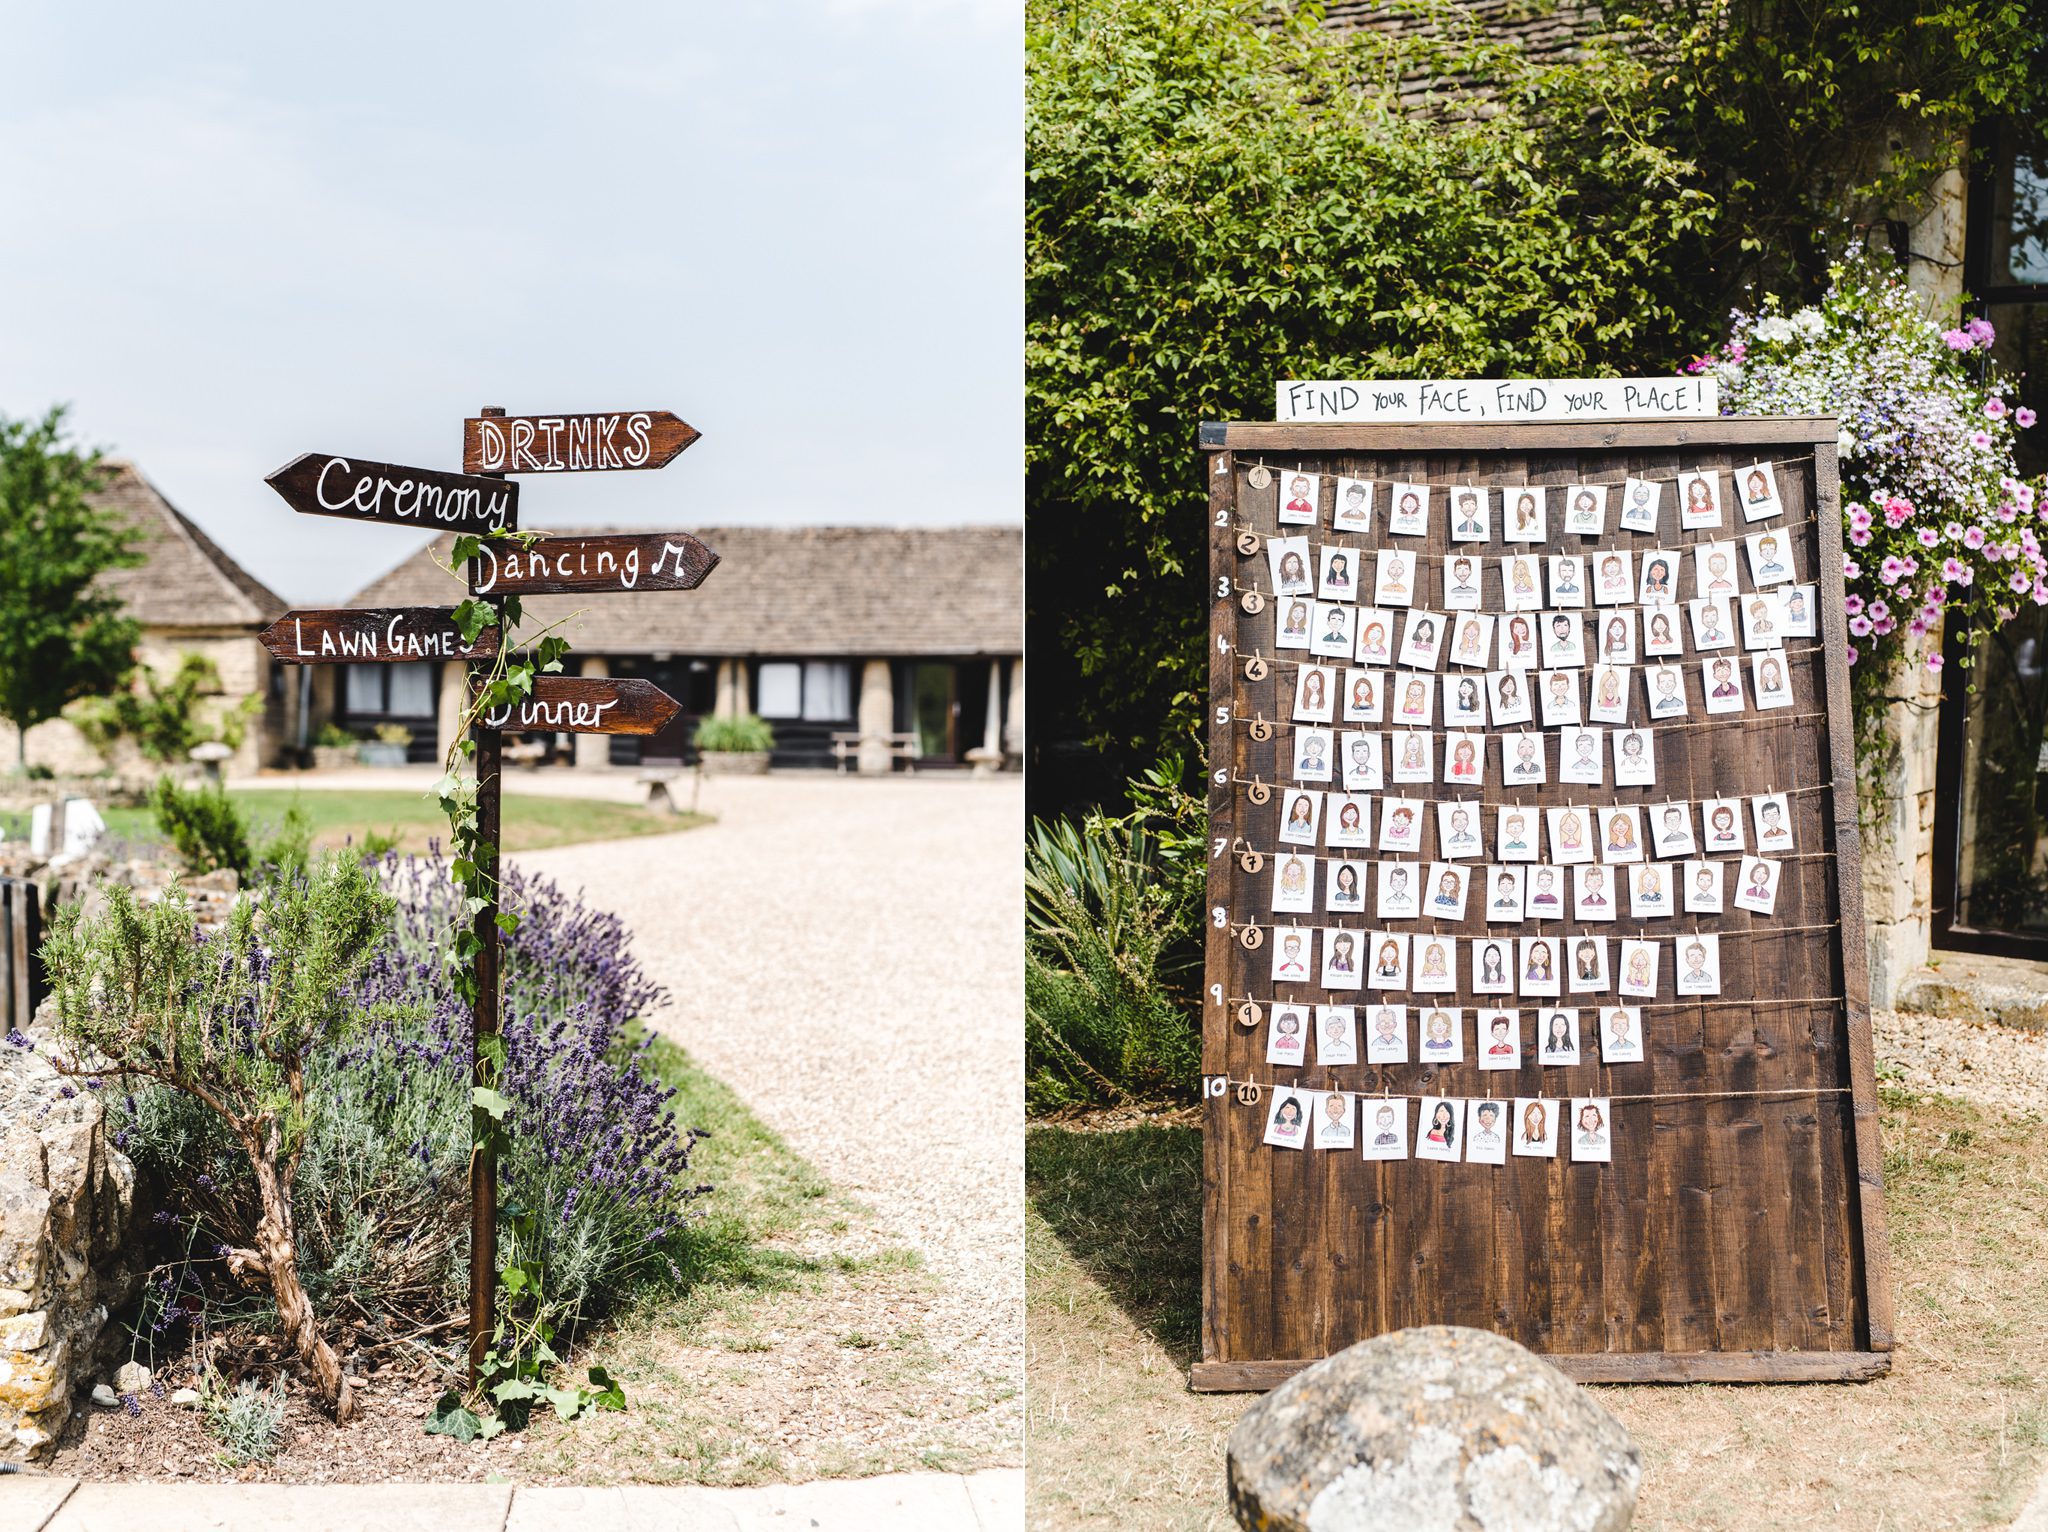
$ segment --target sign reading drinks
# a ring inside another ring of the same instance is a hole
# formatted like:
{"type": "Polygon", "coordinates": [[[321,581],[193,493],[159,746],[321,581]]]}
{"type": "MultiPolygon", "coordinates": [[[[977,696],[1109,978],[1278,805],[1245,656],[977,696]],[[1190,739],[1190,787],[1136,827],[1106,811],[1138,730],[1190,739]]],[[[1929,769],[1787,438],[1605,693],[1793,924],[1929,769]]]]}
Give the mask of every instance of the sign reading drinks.
{"type": "Polygon", "coordinates": [[[471,533],[512,529],[517,527],[518,486],[505,481],[306,452],[267,476],[266,481],[296,512],[471,533]]]}
{"type": "Polygon", "coordinates": [[[1281,381],[1276,388],[1276,419],[1285,422],[1468,423],[1489,421],[1558,422],[1718,416],[1718,384],[1708,376],[1626,379],[1281,381]]]}
{"type": "Polygon", "coordinates": [[[514,417],[471,417],[464,421],[463,464],[467,473],[531,473],[662,468],[700,437],[699,432],[666,410],[514,417]]]}
{"type": "Polygon", "coordinates": [[[473,563],[474,591],[477,596],[688,590],[698,586],[718,562],[718,556],[696,538],[680,532],[609,536],[553,535],[527,546],[484,544],[473,563]]]}
{"type": "Polygon", "coordinates": [[[483,629],[474,642],[465,641],[448,608],[414,608],[314,610],[289,612],[258,634],[259,641],[281,663],[401,662],[489,658],[499,651],[500,631],[496,626],[483,629]]]}

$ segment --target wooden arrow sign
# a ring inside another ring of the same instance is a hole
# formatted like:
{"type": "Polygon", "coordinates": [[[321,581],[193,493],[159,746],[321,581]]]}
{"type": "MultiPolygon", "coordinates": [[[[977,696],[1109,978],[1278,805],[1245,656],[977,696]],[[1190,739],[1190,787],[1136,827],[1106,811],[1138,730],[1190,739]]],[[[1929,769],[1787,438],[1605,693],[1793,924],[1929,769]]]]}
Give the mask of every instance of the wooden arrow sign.
{"type": "Polygon", "coordinates": [[[667,411],[640,411],[515,417],[503,416],[471,417],[464,421],[463,464],[466,473],[539,473],[662,468],[693,443],[701,433],[667,411]]]}
{"type": "Polygon", "coordinates": [[[296,512],[468,533],[517,528],[518,486],[506,481],[307,452],[267,476],[266,481],[296,512]]]}
{"type": "Polygon", "coordinates": [[[473,594],[558,594],[685,590],[699,586],[718,561],[718,555],[692,536],[680,532],[609,536],[552,535],[528,547],[484,545],[475,560],[473,594]]]}
{"type": "Polygon", "coordinates": [[[457,660],[493,657],[499,650],[500,630],[494,626],[481,630],[475,643],[465,642],[449,608],[412,608],[290,611],[258,634],[259,641],[280,662],[292,664],[457,660]]]}
{"type": "Polygon", "coordinates": [[[679,703],[651,681],[632,678],[618,679],[574,678],[543,675],[535,678],[531,695],[518,703],[488,711],[482,720],[488,727],[512,731],[560,731],[600,734],[653,735],[665,728],[682,709],[679,703]]]}

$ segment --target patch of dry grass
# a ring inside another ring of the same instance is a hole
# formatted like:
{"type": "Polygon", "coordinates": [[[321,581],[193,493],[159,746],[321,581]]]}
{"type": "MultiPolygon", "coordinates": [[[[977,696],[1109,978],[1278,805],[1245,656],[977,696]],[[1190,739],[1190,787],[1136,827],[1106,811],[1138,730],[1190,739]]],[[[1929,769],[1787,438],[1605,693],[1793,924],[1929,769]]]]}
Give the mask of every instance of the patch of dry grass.
{"type": "MultiPolygon", "coordinates": [[[[1892,1375],[1865,1385],[1599,1388],[1598,1398],[1629,1427],[1644,1455],[1646,1477],[1635,1526],[1653,1531],[1823,1527],[1942,1529],[2003,1525],[2022,1503],[2048,1456],[2048,1149],[2040,1116],[2016,1117],[1888,1085],[1884,1093],[1893,1273],[1900,1345],[1892,1375]]],[[[1153,1126],[1090,1133],[1066,1127],[1035,1127],[1027,1151],[1029,1502],[1033,1527],[1228,1528],[1222,1485],[1224,1440],[1250,1396],[1195,1396],[1185,1388],[1199,1313],[1200,1154],[1196,1130],[1153,1126]]]]}

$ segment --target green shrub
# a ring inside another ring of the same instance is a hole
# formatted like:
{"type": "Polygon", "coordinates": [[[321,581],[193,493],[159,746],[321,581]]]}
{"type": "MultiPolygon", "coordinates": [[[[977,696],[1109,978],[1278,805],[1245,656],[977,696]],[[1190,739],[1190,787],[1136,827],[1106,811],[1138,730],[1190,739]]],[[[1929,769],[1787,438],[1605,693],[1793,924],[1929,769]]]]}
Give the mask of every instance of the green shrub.
{"type": "Polygon", "coordinates": [[[219,694],[223,688],[215,662],[198,652],[184,652],[170,677],[161,679],[147,666],[138,666],[135,685],[110,697],[88,699],[72,706],[67,715],[94,748],[104,756],[120,736],[130,737],[145,758],[165,765],[188,761],[192,747],[215,740],[237,749],[245,736],[248,720],[261,709],[261,698],[252,694],[224,711],[215,726],[209,727],[199,717],[199,698],[219,694]]]}
{"type": "Polygon", "coordinates": [[[387,745],[410,746],[412,739],[412,730],[406,725],[394,722],[387,722],[376,726],[373,732],[377,741],[387,745]]]}
{"type": "Polygon", "coordinates": [[[692,740],[699,751],[717,753],[764,752],[773,749],[774,731],[766,720],[750,713],[729,716],[704,718],[696,727],[692,740]]]}
{"type": "Polygon", "coordinates": [[[1181,986],[1199,923],[1199,899],[1189,905],[1186,878],[1163,877],[1157,845],[1145,831],[1098,815],[1082,823],[1035,821],[1026,844],[1026,997],[1027,1101],[1034,1111],[1081,1102],[1164,1097],[1192,1098],[1198,1085],[1199,1037],[1191,998],[1181,986]]]}
{"type": "Polygon", "coordinates": [[[355,735],[334,721],[330,720],[320,727],[315,736],[314,742],[317,746],[325,748],[351,748],[360,742],[355,735]]]}
{"type": "Polygon", "coordinates": [[[198,874],[226,868],[246,877],[255,861],[247,821],[217,779],[188,788],[180,786],[170,775],[162,775],[154,783],[149,801],[157,829],[171,844],[188,870],[198,874]]]}

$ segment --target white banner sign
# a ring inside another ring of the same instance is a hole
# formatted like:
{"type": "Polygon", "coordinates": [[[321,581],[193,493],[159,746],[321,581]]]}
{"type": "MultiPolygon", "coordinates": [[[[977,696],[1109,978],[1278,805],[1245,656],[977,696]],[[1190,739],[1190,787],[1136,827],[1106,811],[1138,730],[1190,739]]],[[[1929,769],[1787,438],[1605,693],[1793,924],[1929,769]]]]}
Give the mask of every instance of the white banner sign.
{"type": "Polygon", "coordinates": [[[1308,381],[1281,381],[1277,386],[1275,419],[1285,422],[1341,422],[1418,423],[1504,421],[1566,422],[1672,417],[1709,417],[1720,413],[1716,381],[1702,376],[1634,379],[1308,381]]]}

